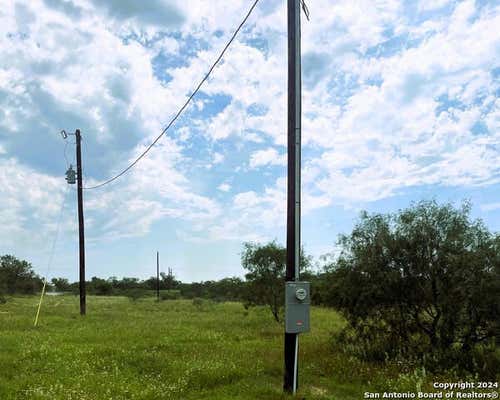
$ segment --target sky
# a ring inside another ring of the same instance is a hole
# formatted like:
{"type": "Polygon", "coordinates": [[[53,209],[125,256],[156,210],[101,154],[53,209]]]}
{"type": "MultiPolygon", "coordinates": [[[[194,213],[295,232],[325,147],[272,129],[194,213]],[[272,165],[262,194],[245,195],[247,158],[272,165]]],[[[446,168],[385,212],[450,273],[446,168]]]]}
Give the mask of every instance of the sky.
{"type": "MultiPolygon", "coordinates": [[[[500,4],[495,1],[406,0],[309,0],[310,22],[302,16],[302,241],[305,251],[316,258],[337,251],[337,235],[350,232],[362,210],[380,213],[395,212],[425,198],[459,205],[465,198],[473,202],[472,217],[482,219],[491,231],[500,231],[500,4]]],[[[78,279],[78,240],[75,185],[66,185],[65,170],[75,159],[74,136],[64,140],[59,132],[81,130],[85,186],[97,184],[122,170],[155,139],[201,80],[251,6],[252,1],[192,0],[34,0],[24,1],[4,0],[0,9],[0,252],[28,260],[40,275],[78,279]]],[[[261,0],[240,33],[182,117],[135,168],[109,185],[84,192],[87,277],[133,276],[146,279],[156,273],[156,250],[160,252],[161,269],[172,268],[176,277],[187,282],[245,275],[240,262],[242,243],[274,240],[284,244],[286,229],[286,79],[287,48],[285,0],[261,0]]]]}

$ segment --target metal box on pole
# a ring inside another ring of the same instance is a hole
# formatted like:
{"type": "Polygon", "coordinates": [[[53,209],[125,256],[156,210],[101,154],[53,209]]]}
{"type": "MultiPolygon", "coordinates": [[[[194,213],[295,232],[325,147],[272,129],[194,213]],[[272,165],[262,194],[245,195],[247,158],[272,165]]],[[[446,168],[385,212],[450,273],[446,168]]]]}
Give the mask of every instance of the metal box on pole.
{"type": "Polygon", "coordinates": [[[287,282],[285,290],[285,332],[288,333],[296,333],[294,334],[309,332],[310,330],[310,282],[294,281],[292,282],[287,282]]]}

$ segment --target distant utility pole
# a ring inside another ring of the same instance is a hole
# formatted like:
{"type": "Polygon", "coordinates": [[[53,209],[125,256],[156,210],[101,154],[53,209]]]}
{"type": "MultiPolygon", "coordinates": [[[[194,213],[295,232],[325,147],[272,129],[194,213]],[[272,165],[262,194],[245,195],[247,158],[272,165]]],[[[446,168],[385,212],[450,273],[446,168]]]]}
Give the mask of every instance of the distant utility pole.
{"type": "MultiPolygon", "coordinates": [[[[86,297],[85,274],[85,249],[83,203],[82,165],[81,148],[81,133],[79,129],[77,129],[74,134],[64,132],[64,130],[60,132],[65,140],[70,135],[75,135],[76,141],[76,155],[77,169],[76,173],[77,189],[78,212],[79,232],[79,281],[80,303],[80,315],[86,315],[86,297]]],[[[71,165],[66,173],[67,177],[66,178],[68,184],[75,184],[75,173],[71,165]]]]}
{"type": "Polygon", "coordinates": [[[160,282],[159,277],[160,279],[160,274],[159,269],[160,271],[159,264],[159,251],[157,251],[157,301],[161,300],[160,299],[160,282]]]}
{"type": "MultiPolygon", "coordinates": [[[[301,62],[300,39],[300,12],[301,0],[287,0],[288,58],[288,138],[287,191],[287,233],[286,256],[286,282],[299,281],[300,253],[300,222],[301,214],[300,210],[301,192],[301,62]]],[[[284,391],[295,393],[298,386],[298,333],[290,333],[285,330],[284,345],[284,391]]]]}

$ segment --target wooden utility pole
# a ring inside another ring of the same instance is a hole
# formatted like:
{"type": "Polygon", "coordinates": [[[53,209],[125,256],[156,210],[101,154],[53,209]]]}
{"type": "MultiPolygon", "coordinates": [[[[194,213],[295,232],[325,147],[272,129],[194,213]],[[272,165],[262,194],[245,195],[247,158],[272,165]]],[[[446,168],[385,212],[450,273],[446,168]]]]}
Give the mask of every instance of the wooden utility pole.
{"type": "Polygon", "coordinates": [[[76,150],[77,172],[77,187],[78,209],[79,233],[79,281],[80,303],[80,315],[86,315],[86,297],[85,274],[85,260],[84,227],[83,202],[82,168],[81,145],[81,134],[78,128],[75,133],[76,141],[76,150]]]}
{"type": "Polygon", "coordinates": [[[159,266],[159,251],[157,251],[157,301],[161,300],[160,299],[160,282],[159,277],[160,279],[159,266]]]}
{"type": "MultiPolygon", "coordinates": [[[[287,233],[286,256],[286,281],[299,281],[300,255],[300,235],[301,167],[301,63],[300,40],[300,12],[301,0],[287,0],[288,54],[288,147],[287,204],[287,233]]],[[[284,343],[284,391],[295,393],[298,386],[298,334],[285,332],[284,343]]]]}

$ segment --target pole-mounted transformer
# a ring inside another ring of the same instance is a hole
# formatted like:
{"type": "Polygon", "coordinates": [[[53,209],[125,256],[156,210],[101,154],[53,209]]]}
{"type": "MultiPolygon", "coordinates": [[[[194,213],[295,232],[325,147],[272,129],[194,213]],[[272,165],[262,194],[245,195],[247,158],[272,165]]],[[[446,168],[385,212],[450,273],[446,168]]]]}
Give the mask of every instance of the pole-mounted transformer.
{"type": "Polygon", "coordinates": [[[75,184],[76,182],[76,171],[74,170],[72,165],[70,163],[70,166],[66,172],[66,178],[65,178],[68,184],[75,184]]]}

